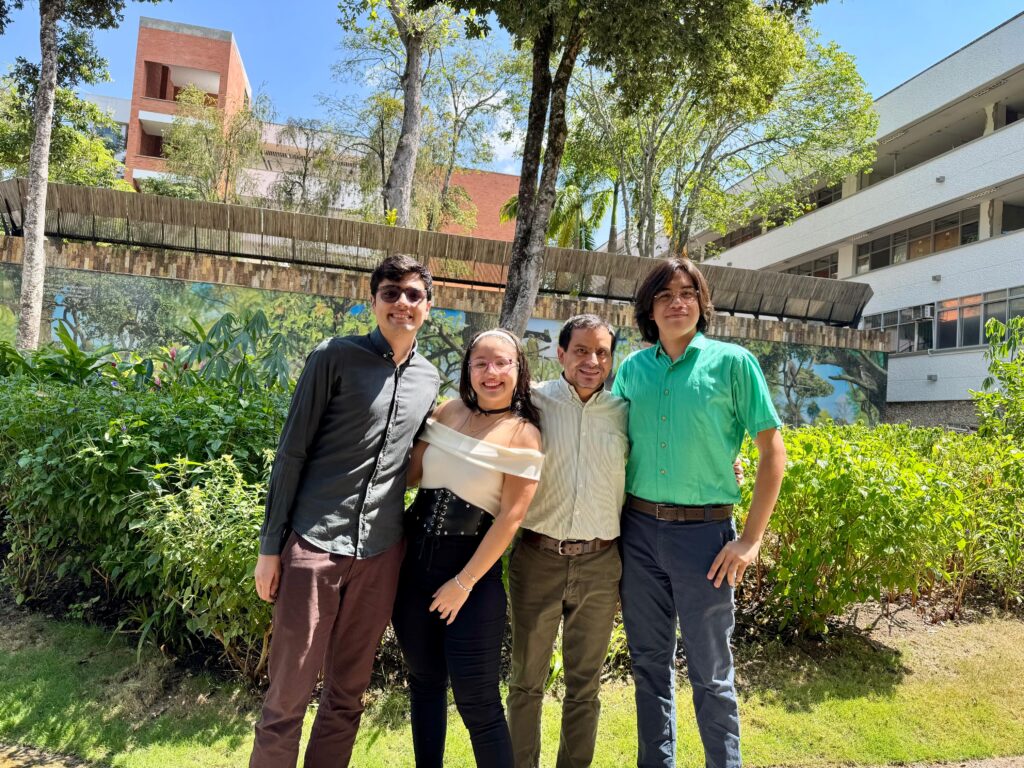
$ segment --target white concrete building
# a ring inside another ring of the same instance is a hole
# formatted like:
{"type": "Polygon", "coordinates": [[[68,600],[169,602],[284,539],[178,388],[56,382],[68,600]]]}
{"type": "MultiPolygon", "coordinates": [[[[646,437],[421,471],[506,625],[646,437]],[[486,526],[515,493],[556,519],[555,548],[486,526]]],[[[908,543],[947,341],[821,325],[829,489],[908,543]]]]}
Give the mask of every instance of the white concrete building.
{"type": "Polygon", "coordinates": [[[974,419],[969,390],[980,389],[985,375],[983,326],[988,319],[1024,316],[1024,118],[1024,14],[1020,14],[879,98],[875,103],[879,117],[878,156],[874,169],[831,189],[818,190],[818,208],[789,225],[765,231],[757,224],[725,235],[707,231],[696,238],[698,247],[713,241],[726,249],[707,263],[799,273],[870,283],[874,293],[864,315],[864,327],[891,329],[894,347],[889,362],[886,420],[910,420],[923,424],[970,425],[974,419]]]}

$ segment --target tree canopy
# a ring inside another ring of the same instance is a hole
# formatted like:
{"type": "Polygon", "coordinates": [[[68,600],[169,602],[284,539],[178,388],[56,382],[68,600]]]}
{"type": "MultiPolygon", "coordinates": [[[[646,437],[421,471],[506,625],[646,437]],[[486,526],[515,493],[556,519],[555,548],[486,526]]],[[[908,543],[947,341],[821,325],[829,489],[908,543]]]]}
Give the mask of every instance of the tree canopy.
{"type": "Polygon", "coordinates": [[[870,98],[851,58],[833,44],[821,45],[812,31],[750,5],[743,28],[748,39],[729,55],[739,76],[712,84],[695,83],[689,72],[681,71],[665,92],[638,105],[630,103],[609,78],[591,69],[579,76],[572,97],[572,140],[609,177],[621,182],[626,219],[625,251],[653,257],[658,237],[667,232],[670,252],[684,253],[695,227],[723,230],[743,224],[756,217],[778,225],[810,210],[809,191],[839,183],[844,177],[868,167],[874,159],[873,138],[877,123],[870,98]]]}
{"type": "MultiPolygon", "coordinates": [[[[566,113],[568,87],[579,59],[609,74],[613,86],[625,103],[635,105],[664,96],[680,72],[687,72],[698,93],[724,80],[737,83],[747,76],[730,53],[745,40],[744,22],[752,5],[772,16],[788,19],[805,14],[817,0],[773,0],[764,6],[751,0],[653,0],[641,3],[624,0],[445,0],[413,0],[413,8],[424,9],[444,4],[466,13],[467,23],[474,32],[486,34],[493,19],[509,33],[518,47],[530,51],[532,62],[531,90],[518,195],[519,214],[500,323],[520,333],[525,329],[539,289],[544,248],[568,129],[566,113]]],[[[765,98],[771,98],[771,83],[764,83],[765,98]]]]}
{"type": "Polygon", "coordinates": [[[190,83],[177,96],[178,110],[163,140],[163,149],[168,168],[176,182],[192,189],[199,200],[235,203],[243,196],[258,194],[255,182],[245,171],[261,159],[264,122],[269,115],[269,104],[264,97],[257,97],[231,114],[211,101],[207,93],[190,83]]]}

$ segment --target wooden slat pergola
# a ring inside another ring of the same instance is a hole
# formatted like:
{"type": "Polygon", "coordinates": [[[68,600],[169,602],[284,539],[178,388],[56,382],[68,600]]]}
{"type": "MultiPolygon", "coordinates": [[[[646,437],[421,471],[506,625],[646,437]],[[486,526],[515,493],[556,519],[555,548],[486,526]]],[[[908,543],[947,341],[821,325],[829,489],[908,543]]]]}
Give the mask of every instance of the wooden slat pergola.
{"type": "MultiPolygon", "coordinates": [[[[385,226],[365,222],[243,206],[185,200],[152,195],[51,183],[47,194],[46,235],[61,238],[168,249],[369,273],[386,254],[409,253],[427,265],[437,281],[492,290],[504,289],[512,247],[509,242],[385,226]]],[[[712,289],[716,312],[816,322],[855,328],[873,291],[867,284],[771,272],[701,265],[712,289]]],[[[546,247],[541,294],[601,301],[632,301],[638,283],[651,267],[651,259],[619,254],[546,247]]],[[[9,235],[21,235],[27,184],[22,178],[0,182],[0,226],[9,235]]]]}

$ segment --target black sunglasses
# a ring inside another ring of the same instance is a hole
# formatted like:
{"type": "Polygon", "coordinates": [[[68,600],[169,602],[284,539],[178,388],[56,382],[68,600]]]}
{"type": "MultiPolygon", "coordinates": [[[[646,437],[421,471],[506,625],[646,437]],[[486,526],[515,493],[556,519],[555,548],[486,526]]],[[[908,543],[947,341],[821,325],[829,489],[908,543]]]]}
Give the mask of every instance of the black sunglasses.
{"type": "Polygon", "coordinates": [[[417,305],[427,297],[427,293],[420,289],[413,287],[403,287],[395,285],[387,285],[379,288],[378,295],[383,302],[390,303],[395,303],[404,294],[408,302],[413,305],[417,305]]]}

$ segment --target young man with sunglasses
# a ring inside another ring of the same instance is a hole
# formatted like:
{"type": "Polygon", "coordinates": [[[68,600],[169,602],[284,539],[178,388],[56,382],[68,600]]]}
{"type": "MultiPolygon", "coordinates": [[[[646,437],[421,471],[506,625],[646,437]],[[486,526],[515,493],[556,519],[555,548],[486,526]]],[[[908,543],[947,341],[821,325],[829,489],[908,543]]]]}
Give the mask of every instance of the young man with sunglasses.
{"type": "Polygon", "coordinates": [[[305,768],[348,766],[363,707],[362,697],[368,685],[377,646],[391,616],[403,553],[403,512],[407,463],[413,440],[435,405],[440,379],[432,363],[416,351],[416,335],[431,309],[432,277],[427,269],[406,255],[385,258],[370,276],[371,305],[378,327],[367,335],[336,337],[323,342],[310,354],[295,390],[272,470],[255,579],[260,598],[275,603],[269,670],[270,682],[251,757],[250,768],[285,768],[296,765],[302,722],[318,675],[323,669],[323,691],[305,756],[305,768]]]}
{"type": "Polygon", "coordinates": [[[755,558],[780,488],[785,465],[785,450],[779,430],[781,424],[756,357],[742,347],[704,337],[713,311],[706,278],[689,259],[669,259],[656,266],[638,288],[634,311],[641,335],[654,346],[631,354],[619,368],[612,393],[629,401],[629,434],[631,449],[626,474],[627,498],[621,524],[622,573],[621,602],[635,685],[638,726],[638,767],[674,767],[676,744],[675,661],[677,622],[684,646],[698,727],[708,768],[738,768],[741,764],[738,714],[730,640],[734,625],[733,589],[755,558]],[[731,514],[739,495],[731,466],[746,432],[756,443],[759,459],[752,500],[742,534],[738,539],[731,514]]]}

